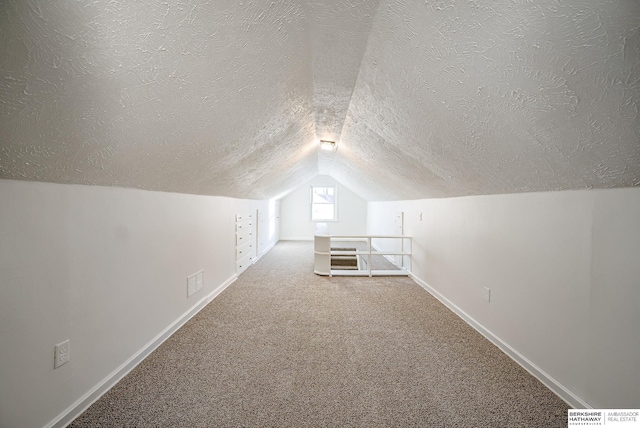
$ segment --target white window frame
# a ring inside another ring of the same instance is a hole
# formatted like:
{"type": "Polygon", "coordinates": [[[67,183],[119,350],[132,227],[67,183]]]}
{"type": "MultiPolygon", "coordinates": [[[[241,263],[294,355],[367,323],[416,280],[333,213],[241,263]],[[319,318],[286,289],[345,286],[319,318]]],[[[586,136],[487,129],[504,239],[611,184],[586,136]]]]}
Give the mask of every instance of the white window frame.
{"type": "Polygon", "coordinates": [[[319,184],[317,185],[311,185],[309,195],[309,215],[310,221],[315,222],[335,222],[339,221],[338,216],[338,186],[334,184],[319,184]],[[315,219],[313,214],[314,210],[313,196],[315,188],[332,188],[334,192],[333,213],[333,219],[315,219]]]}

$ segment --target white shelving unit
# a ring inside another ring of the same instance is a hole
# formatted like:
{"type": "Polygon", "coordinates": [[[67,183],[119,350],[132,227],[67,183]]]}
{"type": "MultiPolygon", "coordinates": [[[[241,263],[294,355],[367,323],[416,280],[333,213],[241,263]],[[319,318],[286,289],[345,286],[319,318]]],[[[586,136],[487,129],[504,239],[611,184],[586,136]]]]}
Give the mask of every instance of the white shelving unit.
{"type": "Polygon", "coordinates": [[[256,256],[255,245],[255,221],[254,216],[251,212],[246,214],[236,214],[236,261],[237,275],[242,274],[252,263],[256,256]]]}
{"type": "Polygon", "coordinates": [[[314,242],[314,273],[324,276],[406,276],[410,275],[411,269],[412,237],[403,235],[315,235],[314,242]],[[331,255],[342,256],[354,255],[358,257],[365,257],[367,269],[355,270],[331,270],[331,255]],[[403,261],[406,258],[409,262],[409,267],[399,267],[398,269],[388,270],[372,269],[372,256],[403,256],[403,261]],[[367,245],[367,249],[363,250],[345,251],[331,250],[331,240],[344,241],[355,240],[366,241],[367,245]],[[374,249],[372,242],[373,239],[391,239],[400,240],[402,250],[394,251],[382,251],[374,249]]]}

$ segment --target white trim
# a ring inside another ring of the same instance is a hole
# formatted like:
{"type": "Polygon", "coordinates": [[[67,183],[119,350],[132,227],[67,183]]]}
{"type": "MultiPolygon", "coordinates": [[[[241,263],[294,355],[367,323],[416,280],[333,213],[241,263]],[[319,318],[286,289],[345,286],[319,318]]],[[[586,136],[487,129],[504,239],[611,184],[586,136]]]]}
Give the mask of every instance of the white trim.
{"type": "Polygon", "coordinates": [[[338,184],[323,184],[319,183],[310,185],[309,200],[309,216],[310,222],[318,223],[335,222],[339,222],[338,191],[338,184]],[[334,215],[332,219],[313,219],[313,192],[314,188],[334,188],[334,198],[333,209],[334,215]]]}
{"type": "MultiPolygon", "coordinates": [[[[368,242],[366,235],[363,235],[359,237],[346,237],[349,239],[346,239],[342,242],[368,242]]],[[[331,236],[333,238],[338,238],[341,236],[332,235],[328,235],[331,236]]]]}
{"type": "Polygon", "coordinates": [[[210,293],[201,299],[181,316],[125,362],[54,419],[44,426],[46,428],[62,428],[68,425],[124,377],[174,333],[238,278],[237,274],[233,274],[232,276],[210,293]]]}
{"type": "Polygon", "coordinates": [[[254,264],[272,249],[274,248],[278,241],[275,242],[268,246],[260,256],[256,256],[252,261],[252,264],[254,264]]]}
{"type": "Polygon", "coordinates": [[[313,235],[312,237],[282,237],[281,236],[280,241],[313,241],[314,239],[313,235]]]}
{"type": "Polygon", "coordinates": [[[453,303],[424,281],[412,274],[411,277],[414,281],[451,310],[468,324],[490,341],[518,364],[539,380],[560,398],[573,408],[578,408],[591,409],[591,406],[524,356],[453,303]]]}

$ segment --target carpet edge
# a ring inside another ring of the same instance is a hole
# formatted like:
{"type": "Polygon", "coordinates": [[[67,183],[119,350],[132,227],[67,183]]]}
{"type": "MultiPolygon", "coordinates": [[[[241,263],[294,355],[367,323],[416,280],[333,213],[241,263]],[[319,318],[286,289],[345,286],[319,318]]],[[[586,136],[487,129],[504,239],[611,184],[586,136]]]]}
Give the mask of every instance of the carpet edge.
{"type": "Polygon", "coordinates": [[[457,315],[464,321],[501,350],[514,361],[542,383],[550,390],[574,409],[579,408],[589,409],[593,408],[589,404],[567,388],[508,344],[444,296],[423,280],[411,273],[411,279],[457,315]]]}
{"type": "Polygon", "coordinates": [[[46,425],[43,428],[64,428],[81,414],[103,395],[123,378],[157,348],[188,321],[205,307],[223,291],[230,285],[237,280],[238,274],[234,274],[208,294],[202,298],[167,327],[120,366],[107,376],[79,399],[46,425]]]}

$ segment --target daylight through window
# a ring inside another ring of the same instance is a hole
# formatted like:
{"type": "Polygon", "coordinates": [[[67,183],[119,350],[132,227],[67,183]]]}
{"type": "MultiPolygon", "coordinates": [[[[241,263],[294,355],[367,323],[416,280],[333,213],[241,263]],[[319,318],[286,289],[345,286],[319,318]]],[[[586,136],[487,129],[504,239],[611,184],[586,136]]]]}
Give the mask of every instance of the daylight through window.
{"type": "Polygon", "coordinates": [[[337,220],[336,194],[336,190],[335,186],[331,186],[319,187],[313,186],[311,189],[311,221],[333,221],[337,220]]]}

